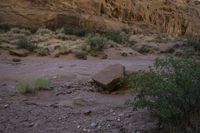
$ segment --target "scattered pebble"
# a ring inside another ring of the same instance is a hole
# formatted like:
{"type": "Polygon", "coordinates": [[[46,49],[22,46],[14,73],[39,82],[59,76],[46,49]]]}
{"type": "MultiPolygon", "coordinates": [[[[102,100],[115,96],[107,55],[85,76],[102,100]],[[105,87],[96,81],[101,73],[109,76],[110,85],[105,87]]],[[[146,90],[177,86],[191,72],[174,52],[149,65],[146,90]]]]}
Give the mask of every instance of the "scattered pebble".
{"type": "Polygon", "coordinates": [[[84,115],[89,115],[93,112],[90,110],[88,110],[84,112],[84,115]]]}
{"type": "Polygon", "coordinates": [[[97,123],[93,122],[92,121],[91,126],[92,128],[96,128],[97,127],[97,123]]]}
{"type": "Polygon", "coordinates": [[[79,129],[82,127],[79,125],[76,127],[79,129]]]}
{"type": "Polygon", "coordinates": [[[12,61],[15,62],[21,62],[21,59],[17,58],[13,58],[12,61]]]}
{"type": "Polygon", "coordinates": [[[10,105],[6,104],[5,103],[4,108],[8,108],[9,106],[10,105]]]}

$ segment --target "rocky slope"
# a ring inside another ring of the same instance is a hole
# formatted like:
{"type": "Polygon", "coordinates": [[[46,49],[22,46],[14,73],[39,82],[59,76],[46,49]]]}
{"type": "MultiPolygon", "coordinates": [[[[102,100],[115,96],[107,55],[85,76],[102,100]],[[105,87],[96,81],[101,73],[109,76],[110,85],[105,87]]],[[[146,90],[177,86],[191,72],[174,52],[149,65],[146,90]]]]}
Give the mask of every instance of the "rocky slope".
{"type": "Polygon", "coordinates": [[[58,28],[66,25],[83,27],[90,28],[98,30],[113,29],[118,29],[130,26],[137,32],[146,29],[156,29],[156,30],[172,34],[177,36],[182,35],[200,35],[200,1],[188,0],[16,0],[1,0],[0,7],[0,23],[1,25],[5,24],[14,25],[25,27],[33,29],[36,29],[42,26],[45,26],[53,28],[58,28]]]}

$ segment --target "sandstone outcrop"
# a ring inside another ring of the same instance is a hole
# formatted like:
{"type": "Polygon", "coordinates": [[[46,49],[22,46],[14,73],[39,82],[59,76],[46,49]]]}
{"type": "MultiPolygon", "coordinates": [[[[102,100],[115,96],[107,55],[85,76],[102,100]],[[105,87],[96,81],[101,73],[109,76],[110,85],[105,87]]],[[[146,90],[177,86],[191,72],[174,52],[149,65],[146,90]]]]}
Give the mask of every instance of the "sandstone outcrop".
{"type": "Polygon", "coordinates": [[[200,35],[200,1],[196,0],[16,0],[1,0],[0,5],[0,24],[2,25],[6,24],[16,26],[27,27],[25,28],[36,29],[42,27],[58,28],[64,26],[77,26],[86,28],[90,28],[98,30],[119,29],[129,26],[132,27],[136,27],[142,29],[152,28],[158,31],[164,32],[178,36],[181,35],[200,35]]]}

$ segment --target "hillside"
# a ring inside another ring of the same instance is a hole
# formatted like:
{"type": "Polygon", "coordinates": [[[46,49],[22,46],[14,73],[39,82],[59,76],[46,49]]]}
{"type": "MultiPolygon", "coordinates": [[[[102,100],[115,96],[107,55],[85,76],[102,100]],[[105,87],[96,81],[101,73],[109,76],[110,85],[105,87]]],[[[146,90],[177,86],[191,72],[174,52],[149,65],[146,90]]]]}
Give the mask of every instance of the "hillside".
{"type": "Polygon", "coordinates": [[[11,25],[24,27],[32,29],[36,29],[42,26],[46,26],[52,28],[56,28],[68,25],[69,26],[77,26],[86,28],[90,28],[100,30],[111,29],[132,28],[136,32],[141,32],[148,29],[151,31],[153,29],[178,36],[179,35],[200,35],[199,27],[200,28],[200,1],[176,0],[136,0],[18,0],[16,3],[16,0],[1,0],[0,7],[0,24],[3,25],[7,24],[11,25]],[[126,26],[129,25],[130,27],[126,26]]]}

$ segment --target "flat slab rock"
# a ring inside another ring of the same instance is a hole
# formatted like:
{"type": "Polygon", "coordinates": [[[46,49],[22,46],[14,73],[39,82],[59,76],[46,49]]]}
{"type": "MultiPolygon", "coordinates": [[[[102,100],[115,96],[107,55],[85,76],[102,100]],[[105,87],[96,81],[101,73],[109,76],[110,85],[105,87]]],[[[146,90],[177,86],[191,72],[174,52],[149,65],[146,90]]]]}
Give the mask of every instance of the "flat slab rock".
{"type": "Polygon", "coordinates": [[[125,67],[123,65],[119,64],[114,64],[116,65],[111,65],[107,67],[101,71],[92,76],[93,81],[103,88],[103,89],[107,91],[111,91],[115,88],[117,83],[120,79],[124,77],[125,73],[125,67]]]}

